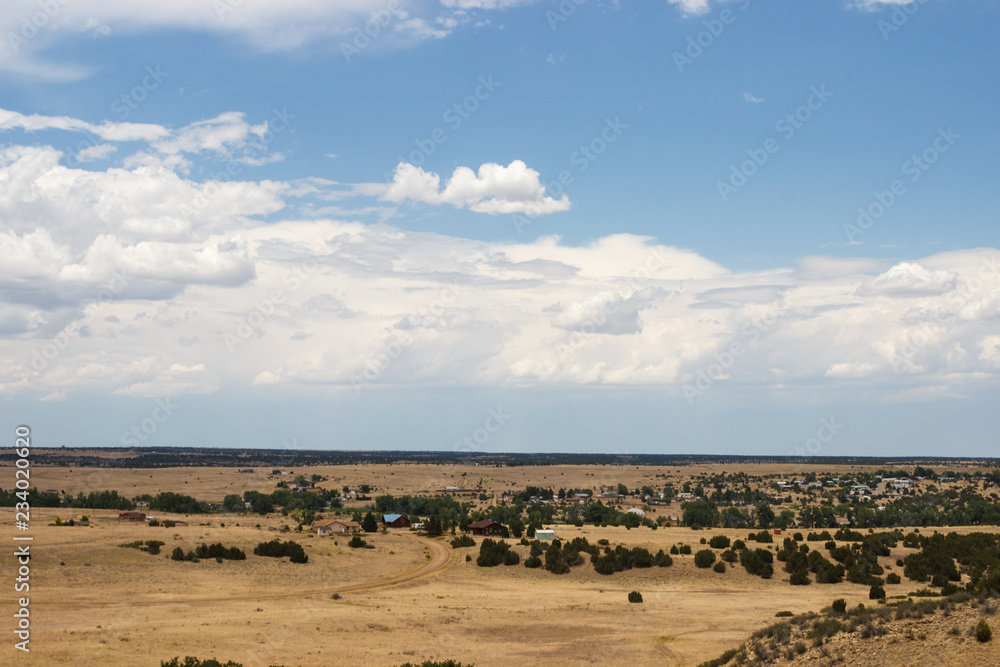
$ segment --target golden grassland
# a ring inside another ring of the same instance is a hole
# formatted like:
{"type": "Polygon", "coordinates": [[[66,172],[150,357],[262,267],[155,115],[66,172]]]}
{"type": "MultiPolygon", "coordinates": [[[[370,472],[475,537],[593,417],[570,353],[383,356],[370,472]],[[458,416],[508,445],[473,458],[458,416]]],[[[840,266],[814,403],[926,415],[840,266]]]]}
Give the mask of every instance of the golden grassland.
{"type": "MultiPolygon", "coordinates": [[[[678,485],[703,475],[746,473],[751,476],[802,476],[811,472],[849,476],[876,468],[872,466],[812,463],[792,464],[711,464],[684,466],[588,465],[514,466],[455,465],[399,463],[332,466],[277,466],[254,467],[254,474],[239,473],[237,467],[100,468],[74,468],[58,466],[33,466],[31,483],[43,490],[52,489],[73,494],[113,488],[128,497],[169,491],[191,495],[203,501],[220,503],[225,495],[249,491],[272,492],[278,480],[318,474],[328,479],[318,487],[338,489],[345,485],[355,487],[363,483],[373,486],[375,494],[433,494],[451,486],[469,489],[481,488],[491,493],[522,489],[529,485],[554,488],[591,488],[612,487],[620,483],[632,488],[648,485],[661,488],[668,483],[678,485]],[[291,476],[270,475],[275,468],[292,472],[291,476]]],[[[971,466],[955,465],[948,468],[961,471],[977,469],[971,466]]]]}
{"type": "MultiPolygon", "coordinates": [[[[854,584],[791,586],[778,566],[773,580],[763,580],[735,567],[722,574],[694,567],[692,556],[674,556],[674,567],[634,570],[602,577],[587,563],[562,576],[518,566],[477,568],[474,548],[450,550],[445,541],[422,540],[405,531],[364,535],[375,549],[347,549],[346,538],[268,531],[288,518],[224,515],[178,517],[155,512],[159,518],[184,518],[189,526],[165,528],[117,522],[117,512],[34,508],[31,517],[31,655],[15,654],[12,633],[0,649],[0,664],[75,665],[155,665],[174,656],[195,655],[258,665],[396,665],[409,661],[450,658],[479,665],[695,665],[741,643],[752,631],[774,622],[777,611],[816,611],[842,596],[851,605],[868,602],[868,587],[854,584]],[[174,562],[168,556],[176,545],[188,550],[203,542],[239,546],[248,553],[247,561],[174,562]],[[304,565],[251,555],[258,541],[293,538],[304,546],[310,561],[304,565]],[[158,557],[116,545],[155,538],[166,543],[158,557]],[[85,512],[93,520],[90,527],[48,526],[57,517],[78,519],[85,512]],[[628,604],[627,593],[640,590],[644,604],[628,604]]],[[[478,482],[495,491],[526,486],[593,487],[621,482],[630,486],[683,480],[721,467],[657,468],[626,466],[562,466],[489,468],[478,466],[368,465],[291,469],[296,473],[326,475],[329,487],[369,483],[380,493],[414,493],[478,482]]],[[[270,468],[248,475],[227,468],[109,469],[34,467],[31,481],[41,487],[73,492],[112,488],[126,495],[174,491],[217,503],[228,493],[275,488],[270,468]]],[[[722,533],[745,540],[748,531],[555,526],[558,538],[583,537],[657,550],[686,542],[697,552],[700,538],[722,533]]],[[[15,562],[9,555],[0,561],[4,608],[13,611],[15,562]]],[[[750,474],[805,473],[808,466],[770,466],[739,466],[750,474]]],[[[10,546],[15,532],[13,508],[1,508],[0,540],[10,546]]],[[[881,562],[888,572],[900,570],[894,562],[911,551],[900,546],[881,562]]],[[[885,586],[890,598],[922,587],[904,579],[902,584],[885,586]]],[[[509,541],[524,559],[528,548],[509,541]]]]}

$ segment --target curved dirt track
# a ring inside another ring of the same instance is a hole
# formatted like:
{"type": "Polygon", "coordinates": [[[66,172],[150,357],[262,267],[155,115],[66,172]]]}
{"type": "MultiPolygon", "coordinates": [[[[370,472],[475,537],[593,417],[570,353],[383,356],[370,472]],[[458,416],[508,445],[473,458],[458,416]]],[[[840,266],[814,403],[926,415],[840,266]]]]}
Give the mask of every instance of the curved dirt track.
{"type": "Polygon", "coordinates": [[[372,582],[364,582],[340,587],[326,592],[353,592],[378,588],[400,584],[428,577],[443,569],[449,564],[452,552],[451,548],[444,543],[424,537],[403,534],[408,538],[424,544],[432,554],[428,563],[418,569],[389,578],[372,582]]]}
{"type": "MultiPolygon", "coordinates": [[[[368,582],[362,582],[313,591],[304,596],[301,592],[266,594],[253,594],[233,596],[193,597],[180,597],[130,600],[126,606],[141,606],[250,601],[311,597],[336,593],[355,592],[392,586],[414,581],[432,576],[449,565],[452,553],[451,548],[444,543],[424,537],[410,534],[402,534],[401,536],[422,544],[430,551],[431,557],[425,564],[392,577],[368,582]]],[[[110,600],[80,601],[67,600],[55,601],[39,601],[33,604],[54,606],[83,607],[118,606],[123,602],[110,600]]]]}

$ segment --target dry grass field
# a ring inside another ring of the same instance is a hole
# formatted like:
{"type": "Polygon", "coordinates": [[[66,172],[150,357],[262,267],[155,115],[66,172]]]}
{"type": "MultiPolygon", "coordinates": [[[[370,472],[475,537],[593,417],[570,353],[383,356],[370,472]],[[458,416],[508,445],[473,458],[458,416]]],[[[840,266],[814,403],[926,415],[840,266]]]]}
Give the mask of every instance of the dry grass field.
{"type": "MultiPolygon", "coordinates": [[[[667,483],[677,484],[702,475],[742,472],[752,476],[783,475],[804,475],[810,472],[837,474],[847,476],[874,468],[857,465],[799,464],[741,464],[737,466],[717,464],[693,465],[684,467],[619,465],[569,465],[496,467],[473,465],[446,465],[400,463],[334,466],[288,467],[282,468],[295,474],[319,474],[329,479],[318,486],[329,488],[368,483],[379,493],[402,494],[430,493],[451,486],[473,489],[478,486],[498,492],[508,489],[522,489],[528,485],[559,487],[595,488],[623,483],[632,488],[647,484],[662,486],[667,483]]],[[[97,489],[114,489],[127,496],[164,491],[184,493],[205,501],[218,502],[228,493],[242,493],[247,490],[272,491],[279,477],[270,474],[277,466],[256,467],[253,474],[238,473],[236,467],[189,467],[146,469],[112,468],[71,468],[51,466],[34,467],[32,481],[41,489],[56,489],[72,493],[87,492],[97,489]]],[[[961,471],[975,469],[962,464],[949,467],[961,471]]]]}
{"type": "MultiPolygon", "coordinates": [[[[187,655],[239,661],[247,665],[396,665],[409,661],[450,658],[479,665],[695,665],[741,643],[752,631],[774,622],[777,611],[816,611],[842,596],[851,605],[868,602],[868,587],[854,584],[790,586],[779,567],[772,580],[762,580],[737,567],[721,573],[695,568],[692,556],[674,556],[674,566],[599,576],[588,562],[564,576],[522,566],[482,568],[475,566],[476,549],[451,549],[444,540],[431,541],[404,531],[364,536],[375,549],[348,549],[345,539],[268,531],[288,519],[217,514],[185,517],[191,526],[168,528],[119,523],[115,511],[88,511],[91,527],[50,527],[55,517],[79,519],[80,510],[37,509],[32,511],[31,656],[18,656],[18,665],[159,665],[161,660],[187,655]],[[174,562],[168,556],[175,546],[191,549],[203,542],[239,546],[248,553],[247,561],[174,562]],[[300,541],[310,559],[305,565],[251,555],[256,543],[276,538],[300,541]],[[158,539],[167,543],[158,556],[116,546],[139,539],[158,539]],[[627,593],[640,590],[644,604],[629,604],[627,593]]],[[[666,473],[677,481],[710,470],[637,468],[633,466],[561,466],[498,468],[413,465],[369,465],[294,469],[294,473],[318,473],[329,478],[322,486],[371,483],[378,493],[413,493],[466,483],[496,490],[534,485],[591,487],[611,483],[645,484],[666,473]]],[[[234,469],[196,468],[143,470],[36,468],[31,480],[40,487],[73,492],[112,488],[128,496],[170,490],[217,502],[229,493],[275,488],[269,469],[240,475],[234,469]]],[[[700,538],[721,533],[744,540],[748,531],[555,526],[558,538],[582,537],[656,550],[685,542],[698,551],[700,538]]],[[[8,554],[1,562],[5,609],[13,609],[15,564],[8,554]]],[[[1,508],[0,540],[10,546],[15,529],[13,508],[1,508]]],[[[902,584],[885,586],[890,598],[920,587],[904,579],[902,584]]],[[[0,649],[0,664],[15,664],[11,636],[0,649]]],[[[881,563],[889,572],[909,550],[900,547],[881,563]]],[[[528,549],[509,540],[524,560],[528,549]]]]}

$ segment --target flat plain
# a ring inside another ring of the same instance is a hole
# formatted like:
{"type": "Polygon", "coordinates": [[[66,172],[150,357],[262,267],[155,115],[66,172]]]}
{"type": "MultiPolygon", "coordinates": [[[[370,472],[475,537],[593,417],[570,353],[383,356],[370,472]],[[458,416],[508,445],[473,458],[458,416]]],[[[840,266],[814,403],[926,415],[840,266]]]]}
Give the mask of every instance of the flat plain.
{"type": "MultiPolygon", "coordinates": [[[[750,575],[737,565],[722,573],[696,568],[690,555],[674,556],[674,565],[600,576],[588,562],[563,575],[523,567],[529,548],[507,540],[521,556],[521,566],[481,568],[474,563],[478,548],[450,548],[450,534],[434,541],[404,530],[364,535],[374,549],[350,549],[344,537],[317,537],[307,531],[284,534],[270,530],[290,521],[281,515],[223,514],[181,516],[157,513],[157,519],[182,519],[190,525],[167,528],[118,521],[117,511],[36,508],[31,514],[31,665],[159,665],[159,661],[187,655],[259,665],[386,665],[449,659],[480,665],[696,665],[740,644],[752,632],[774,622],[777,611],[814,612],[843,597],[851,606],[869,602],[867,586],[851,584],[791,586],[780,567],[769,581],[750,575]],[[216,542],[245,549],[248,560],[180,562],[169,559],[171,549],[216,542]],[[310,560],[304,565],[250,555],[257,543],[277,537],[302,543],[310,560]],[[158,556],[119,546],[140,539],[166,542],[158,556]],[[79,519],[83,513],[92,519],[89,527],[51,526],[56,517],[79,519]],[[641,591],[644,603],[629,604],[628,592],[641,591]]],[[[725,466],[532,466],[502,467],[399,464],[294,468],[294,474],[326,476],[325,488],[371,483],[375,494],[429,493],[447,486],[480,486],[491,495],[529,485],[590,488],[611,484],[675,483],[725,466]]],[[[212,503],[245,490],[272,491],[275,485],[270,469],[248,474],[227,468],[100,469],[38,466],[31,473],[37,488],[71,492],[111,488],[126,496],[174,490],[212,503]]],[[[700,539],[719,534],[746,539],[748,530],[554,525],[557,536],[667,550],[678,543],[701,549],[700,539]]],[[[7,608],[11,608],[16,565],[8,555],[0,569],[7,608]]],[[[13,508],[0,508],[0,540],[9,545],[15,532],[13,508]]],[[[771,465],[743,471],[756,475],[806,473],[810,467],[771,465]]],[[[887,571],[900,570],[894,562],[912,551],[901,546],[879,562],[887,571]]],[[[885,586],[888,596],[907,594],[921,586],[904,578],[901,584],[885,586]]],[[[861,466],[815,466],[816,471],[849,473],[861,466]]],[[[12,639],[0,649],[0,662],[11,665],[12,639]]],[[[678,516],[679,504],[654,508],[657,513],[678,516]]],[[[942,532],[972,532],[971,527],[937,529],[942,532]]]]}

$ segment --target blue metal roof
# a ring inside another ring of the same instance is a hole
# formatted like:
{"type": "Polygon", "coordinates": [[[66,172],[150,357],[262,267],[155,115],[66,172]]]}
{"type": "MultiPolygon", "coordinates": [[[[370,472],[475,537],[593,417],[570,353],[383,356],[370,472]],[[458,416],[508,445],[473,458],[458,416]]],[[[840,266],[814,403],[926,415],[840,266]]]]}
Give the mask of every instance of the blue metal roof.
{"type": "Polygon", "coordinates": [[[391,523],[402,517],[402,514],[382,514],[384,523],[391,523]]]}

